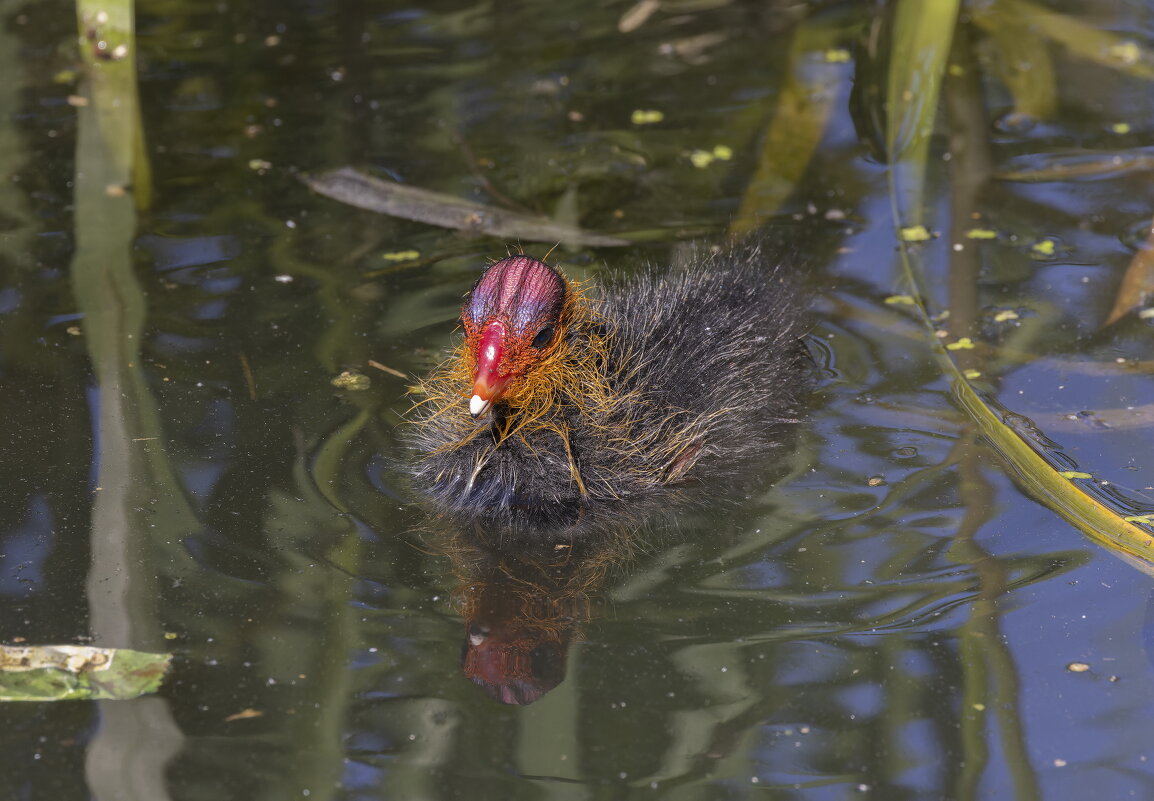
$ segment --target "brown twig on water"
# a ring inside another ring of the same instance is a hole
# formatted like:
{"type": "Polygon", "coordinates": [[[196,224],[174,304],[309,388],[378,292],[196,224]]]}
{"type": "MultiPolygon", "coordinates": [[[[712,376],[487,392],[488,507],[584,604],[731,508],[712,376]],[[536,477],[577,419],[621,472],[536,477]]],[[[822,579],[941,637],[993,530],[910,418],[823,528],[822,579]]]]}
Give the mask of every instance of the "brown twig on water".
{"type": "Polygon", "coordinates": [[[258,399],[254,377],[249,360],[244,352],[239,352],[238,355],[240,361],[247,385],[250,399],[254,401],[258,399]]]}
{"type": "Polygon", "coordinates": [[[367,361],[368,365],[388,374],[403,379],[407,379],[409,375],[371,359],[367,361]]]}

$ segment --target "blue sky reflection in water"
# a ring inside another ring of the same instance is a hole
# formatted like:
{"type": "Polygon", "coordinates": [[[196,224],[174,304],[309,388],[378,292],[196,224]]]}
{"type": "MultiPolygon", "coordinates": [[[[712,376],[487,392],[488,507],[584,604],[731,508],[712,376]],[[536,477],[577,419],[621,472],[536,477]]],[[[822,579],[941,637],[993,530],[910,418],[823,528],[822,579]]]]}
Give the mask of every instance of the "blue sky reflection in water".
{"type": "MultiPolygon", "coordinates": [[[[911,308],[886,300],[905,291],[878,144],[879,80],[865,61],[882,11],[856,2],[570,5],[168,3],[138,8],[140,87],[154,198],[111,270],[119,295],[69,277],[78,242],[102,232],[72,193],[82,159],[71,5],[9,2],[1,7],[0,167],[0,393],[6,414],[0,523],[0,641],[86,642],[174,651],[175,673],[159,696],[128,702],[5,705],[0,796],[18,798],[559,798],[595,796],[932,799],[1151,797],[1152,581],[1024,493],[956,405],[911,308]],[[740,499],[644,526],[631,541],[543,554],[489,550],[432,522],[404,489],[397,431],[412,382],[453,338],[461,300],[484,264],[518,245],[354,210],[308,191],[297,175],[351,164],[408,184],[638,239],[627,249],[557,249],[551,258],[579,278],[683,259],[685,241],[717,242],[757,195],[783,221],[809,220],[820,384],[792,456],[740,499]],[[533,643],[548,686],[521,685],[532,705],[499,705],[462,674],[462,645],[494,633],[533,643]],[[330,381],[349,369],[369,377],[369,389],[335,388],[330,381]],[[128,348],[105,362],[90,355],[100,341],[128,348]],[[786,135],[776,165],[760,143],[786,135]],[[802,86],[811,107],[785,103],[802,86]]],[[[1119,507],[1150,514],[1150,319],[1135,311],[1106,327],[1124,273],[1151,228],[1147,135],[1154,127],[1148,69],[1154,13],[1142,4],[998,1],[960,25],[930,155],[926,300],[947,340],[977,343],[955,357],[1000,404],[1053,441],[1073,464],[1118,488],[1119,507]],[[1042,35],[1059,13],[1105,35],[1106,56],[1042,35]],[[997,30],[1014,30],[1036,79],[1005,63],[997,30]]]]}

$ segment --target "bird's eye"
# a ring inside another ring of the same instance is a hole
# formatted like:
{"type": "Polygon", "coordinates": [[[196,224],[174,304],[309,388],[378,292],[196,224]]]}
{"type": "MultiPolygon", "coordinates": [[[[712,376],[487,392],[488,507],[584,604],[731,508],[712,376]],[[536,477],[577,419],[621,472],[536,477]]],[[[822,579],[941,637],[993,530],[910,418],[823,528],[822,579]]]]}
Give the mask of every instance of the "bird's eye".
{"type": "Polygon", "coordinates": [[[545,347],[551,342],[555,332],[555,326],[549,325],[539,331],[532,341],[531,346],[538,349],[545,347]]]}

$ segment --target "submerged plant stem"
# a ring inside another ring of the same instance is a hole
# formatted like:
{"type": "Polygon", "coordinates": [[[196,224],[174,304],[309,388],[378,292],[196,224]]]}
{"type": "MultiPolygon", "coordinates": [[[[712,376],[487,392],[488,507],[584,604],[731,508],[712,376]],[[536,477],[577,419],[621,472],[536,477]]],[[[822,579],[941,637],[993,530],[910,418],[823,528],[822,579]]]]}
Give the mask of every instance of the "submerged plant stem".
{"type": "Polygon", "coordinates": [[[978,394],[937,337],[924,300],[922,254],[929,243],[911,242],[900,233],[925,222],[926,175],[933,118],[938,104],[942,78],[951,46],[958,3],[951,0],[909,0],[899,3],[895,11],[895,47],[888,74],[887,151],[890,160],[889,189],[891,208],[903,271],[912,291],[914,306],[928,333],[927,339],[945,374],[952,379],[956,401],[975,421],[984,436],[1007,461],[1016,479],[1035,497],[1092,538],[1145,572],[1154,574],[1154,535],[1125,519],[1090,492],[1063,475],[1043,453],[1043,444],[1024,438],[1015,427],[1005,422],[1011,417],[978,394]],[[911,100],[908,108],[895,102],[898,98],[911,100]]]}

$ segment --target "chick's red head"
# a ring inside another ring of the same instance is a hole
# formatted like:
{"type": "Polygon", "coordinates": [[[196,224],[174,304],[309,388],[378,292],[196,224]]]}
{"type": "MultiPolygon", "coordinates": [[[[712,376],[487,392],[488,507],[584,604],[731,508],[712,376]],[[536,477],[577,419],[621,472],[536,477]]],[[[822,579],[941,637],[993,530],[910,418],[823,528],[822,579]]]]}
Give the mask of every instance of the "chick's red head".
{"type": "Polygon", "coordinates": [[[565,299],[566,281],[552,268],[543,262],[521,255],[506,258],[491,265],[476,283],[462,310],[462,318],[466,335],[466,351],[474,362],[474,386],[469,408],[474,418],[482,415],[495,403],[516,387],[516,383],[541,360],[555,339],[565,299]]]}

